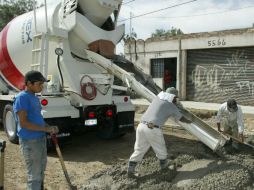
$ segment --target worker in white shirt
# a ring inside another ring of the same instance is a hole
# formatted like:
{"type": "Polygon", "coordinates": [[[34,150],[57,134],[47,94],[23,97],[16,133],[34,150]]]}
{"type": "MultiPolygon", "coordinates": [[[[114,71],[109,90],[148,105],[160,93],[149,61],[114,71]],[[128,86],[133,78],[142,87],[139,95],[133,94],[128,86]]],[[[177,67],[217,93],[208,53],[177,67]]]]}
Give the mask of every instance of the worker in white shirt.
{"type": "MultiPolygon", "coordinates": [[[[223,103],[220,107],[217,114],[217,123],[218,131],[221,132],[228,134],[232,136],[237,139],[239,139],[242,143],[244,140],[243,134],[244,130],[244,126],[243,113],[241,107],[238,105],[237,104],[236,100],[230,98],[227,102],[223,103]],[[221,129],[221,125],[224,127],[223,132],[221,129]]],[[[238,144],[237,142],[233,140],[232,145],[234,148],[238,148],[238,144]]]]}
{"type": "Polygon", "coordinates": [[[172,117],[179,121],[187,123],[191,123],[191,121],[184,117],[175,104],[177,103],[177,97],[178,93],[176,89],[168,88],[165,92],[161,92],[155,97],[150,105],[142,117],[136,131],[136,140],[133,153],[129,159],[127,172],[129,177],[136,177],[139,175],[135,172],[135,168],[138,162],[140,162],[150,147],[153,149],[156,155],[160,162],[160,166],[162,170],[167,169],[168,165],[167,154],[168,156],[165,142],[162,130],[163,125],[169,117],[172,117]]]}

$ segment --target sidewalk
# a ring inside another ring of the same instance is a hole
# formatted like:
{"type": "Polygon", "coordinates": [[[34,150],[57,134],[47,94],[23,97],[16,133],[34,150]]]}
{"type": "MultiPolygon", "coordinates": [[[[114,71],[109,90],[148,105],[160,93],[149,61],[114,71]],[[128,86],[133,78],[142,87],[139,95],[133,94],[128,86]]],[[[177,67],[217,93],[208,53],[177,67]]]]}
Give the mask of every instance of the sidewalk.
{"type": "MultiPolygon", "coordinates": [[[[181,102],[185,108],[201,109],[204,110],[216,111],[220,108],[218,107],[222,104],[212,103],[197,102],[191,101],[181,101],[181,102]]],[[[254,114],[254,106],[241,106],[242,110],[244,114],[254,114]]],[[[145,99],[133,99],[131,100],[134,105],[149,105],[149,102],[145,99]]]]}

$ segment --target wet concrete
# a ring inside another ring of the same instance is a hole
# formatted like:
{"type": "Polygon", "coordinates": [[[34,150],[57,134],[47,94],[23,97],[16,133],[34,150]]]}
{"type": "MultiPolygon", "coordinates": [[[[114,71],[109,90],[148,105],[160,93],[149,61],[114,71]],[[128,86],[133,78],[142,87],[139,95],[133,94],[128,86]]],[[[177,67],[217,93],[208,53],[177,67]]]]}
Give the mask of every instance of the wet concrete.
{"type": "MultiPolygon", "coordinates": [[[[176,165],[177,167],[176,171],[170,170],[160,171],[159,161],[151,150],[147,153],[141,163],[139,163],[136,169],[140,176],[140,177],[133,179],[127,178],[127,164],[128,160],[116,163],[114,166],[106,170],[100,171],[89,179],[83,186],[83,190],[254,190],[254,150],[247,147],[239,147],[240,150],[236,150],[232,148],[231,143],[227,144],[215,153],[210,149],[200,142],[192,138],[187,138],[186,132],[182,131],[175,136],[173,135],[165,135],[165,138],[169,155],[168,157],[171,163],[176,165]]],[[[175,129],[169,129],[165,127],[164,130],[164,134],[173,134],[175,129]]],[[[253,138],[249,138],[249,142],[254,142],[253,138]]],[[[139,107],[138,112],[139,110],[141,114],[143,109],[139,107]]]]}
{"type": "Polygon", "coordinates": [[[219,156],[211,151],[206,147],[197,142],[192,142],[192,146],[201,147],[186,151],[184,154],[181,149],[176,147],[170,149],[171,153],[169,157],[172,159],[169,161],[177,166],[177,170],[172,170],[160,171],[159,162],[152,151],[147,154],[141,163],[139,163],[136,169],[140,176],[136,178],[128,178],[126,173],[127,165],[127,161],[116,163],[116,165],[109,169],[101,171],[93,176],[84,184],[82,189],[87,190],[155,190],[198,190],[196,189],[203,190],[250,190],[254,189],[254,157],[253,150],[245,149],[241,149],[241,151],[236,151],[229,146],[224,150],[223,155],[219,156]]]}

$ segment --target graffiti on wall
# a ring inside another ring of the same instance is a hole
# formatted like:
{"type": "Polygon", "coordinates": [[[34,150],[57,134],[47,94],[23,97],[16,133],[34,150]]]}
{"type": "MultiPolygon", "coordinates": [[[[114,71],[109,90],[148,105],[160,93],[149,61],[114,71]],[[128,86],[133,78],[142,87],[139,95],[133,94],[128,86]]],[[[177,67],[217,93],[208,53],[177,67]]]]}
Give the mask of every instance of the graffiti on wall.
{"type": "Polygon", "coordinates": [[[240,82],[236,82],[236,84],[239,88],[241,92],[245,86],[248,90],[248,93],[252,95],[250,96],[254,96],[254,81],[238,81],[240,82]]]}
{"type": "Polygon", "coordinates": [[[254,80],[251,82],[247,75],[248,72],[253,69],[251,62],[245,54],[244,50],[235,52],[230,58],[227,58],[223,64],[207,64],[197,65],[193,71],[192,70],[191,80],[195,87],[196,88],[208,89],[215,93],[230,94],[230,93],[241,92],[247,88],[250,95],[254,96],[254,80]],[[230,87],[227,85],[226,86],[223,84],[231,84],[230,87]]]}

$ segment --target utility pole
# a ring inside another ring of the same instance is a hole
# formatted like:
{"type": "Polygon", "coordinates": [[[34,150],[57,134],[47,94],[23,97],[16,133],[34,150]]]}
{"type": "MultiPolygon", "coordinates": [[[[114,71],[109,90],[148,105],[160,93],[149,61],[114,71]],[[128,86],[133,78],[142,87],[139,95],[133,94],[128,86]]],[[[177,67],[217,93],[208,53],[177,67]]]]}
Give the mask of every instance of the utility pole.
{"type": "Polygon", "coordinates": [[[131,11],[130,14],[130,35],[129,33],[131,39],[132,36],[132,15],[133,15],[131,11]]]}
{"type": "Polygon", "coordinates": [[[130,57],[130,61],[132,61],[132,57],[131,46],[132,32],[132,12],[130,12],[130,27],[129,40],[130,38],[129,43],[129,49],[130,57]]]}

